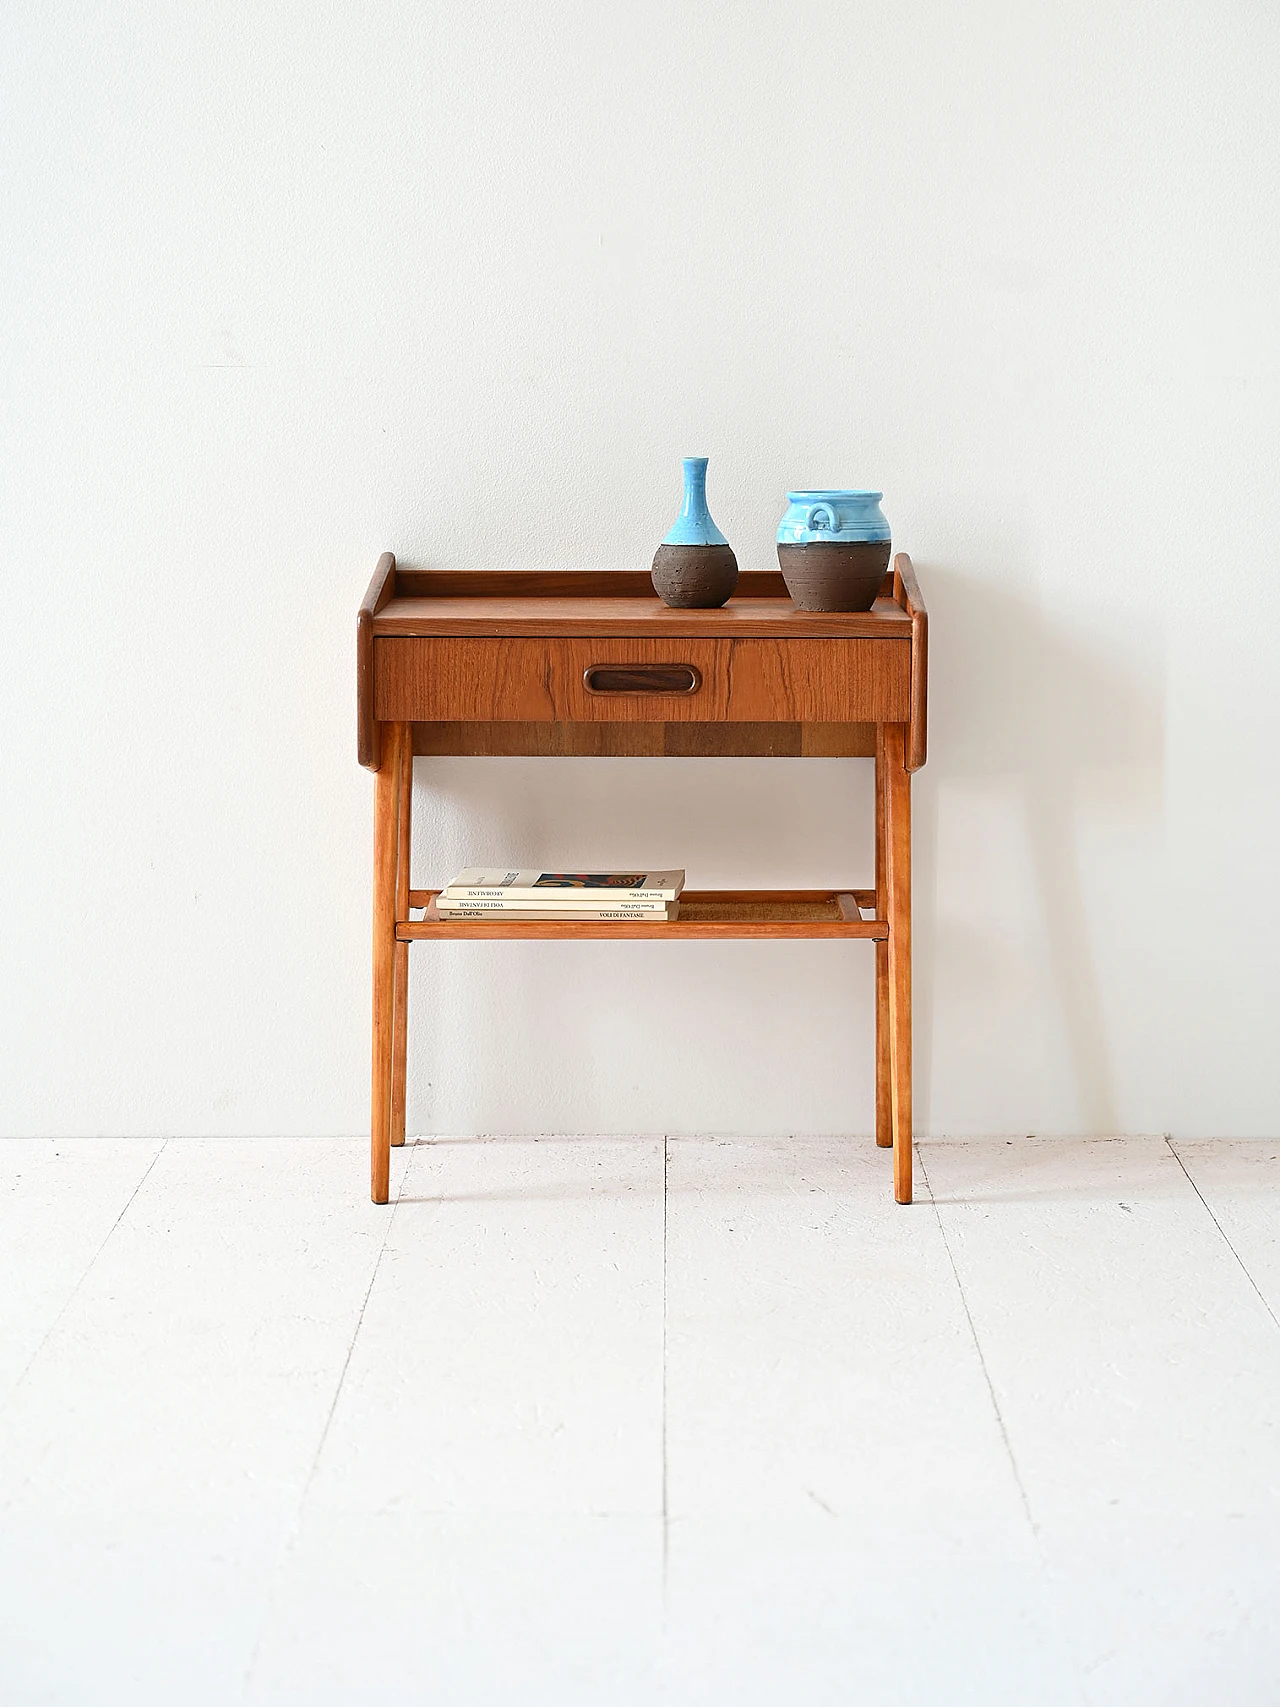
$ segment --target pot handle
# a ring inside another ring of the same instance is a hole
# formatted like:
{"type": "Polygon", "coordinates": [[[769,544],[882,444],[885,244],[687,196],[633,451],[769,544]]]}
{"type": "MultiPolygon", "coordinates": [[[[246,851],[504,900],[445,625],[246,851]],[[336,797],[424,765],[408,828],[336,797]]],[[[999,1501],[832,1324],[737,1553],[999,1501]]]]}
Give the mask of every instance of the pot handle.
{"type": "Polygon", "coordinates": [[[819,503],[810,507],[806,521],[807,531],[828,531],[837,534],[840,530],[840,519],[838,513],[828,503],[819,503]]]}

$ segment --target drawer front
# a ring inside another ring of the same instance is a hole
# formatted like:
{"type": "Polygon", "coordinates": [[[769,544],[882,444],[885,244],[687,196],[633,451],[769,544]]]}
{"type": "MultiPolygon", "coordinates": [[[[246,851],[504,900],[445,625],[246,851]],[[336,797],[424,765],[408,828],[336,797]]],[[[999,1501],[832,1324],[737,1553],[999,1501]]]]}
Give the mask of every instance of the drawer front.
{"type": "Polygon", "coordinates": [[[908,638],[670,639],[485,638],[448,636],[375,640],[375,716],[379,721],[684,722],[900,722],[910,716],[911,647],[908,638]]]}

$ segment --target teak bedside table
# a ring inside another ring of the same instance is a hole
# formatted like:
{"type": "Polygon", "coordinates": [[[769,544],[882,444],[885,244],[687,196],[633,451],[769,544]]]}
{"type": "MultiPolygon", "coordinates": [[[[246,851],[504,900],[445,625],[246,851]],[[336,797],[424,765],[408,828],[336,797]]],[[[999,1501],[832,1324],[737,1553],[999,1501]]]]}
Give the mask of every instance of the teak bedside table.
{"type": "Polygon", "coordinates": [[[373,923],[372,1198],[389,1200],[389,1147],[405,1141],[408,944],[421,939],[561,938],[675,940],[753,937],[872,939],[876,942],[876,1142],[892,1148],[895,1199],[909,1204],[912,1191],[910,837],[910,775],[926,761],[927,617],[909,557],[899,553],[870,613],[814,614],[797,611],[778,571],[744,571],[734,597],[720,610],[675,610],[657,600],[647,571],[408,571],[385,553],[359,610],[357,629],[358,757],[376,776],[373,923]],[[862,756],[875,758],[875,887],[847,891],[685,892],[678,920],[661,926],[627,922],[443,921],[434,906],[437,892],[409,887],[412,758],[416,754],[575,756],[862,756]]]}

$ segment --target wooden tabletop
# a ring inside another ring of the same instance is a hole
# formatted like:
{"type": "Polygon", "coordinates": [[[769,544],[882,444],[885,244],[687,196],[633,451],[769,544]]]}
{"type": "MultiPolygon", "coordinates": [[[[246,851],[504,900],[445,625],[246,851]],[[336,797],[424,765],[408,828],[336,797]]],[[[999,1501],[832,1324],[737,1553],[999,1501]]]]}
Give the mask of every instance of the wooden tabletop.
{"type": "Polygon", "coordinates": [[[655,595],[647,570],[468,571],[390,569],[394,561],[388,553],[364,603],[373,636],[502,635],[674,637],[770,636],[884,637],[910,635],[911,618],[889,574],[872,611],[857,613],[805,613],[792,604],[778,570],[741,572],[735,596],[718,609],[681,610],[668,608],[655,595]]]}
{"type": "Polygon", "coordinates": [[[665,637],[781,636],[874,637],[911,634],[910,614],[890,598],[879,598],[870,613],[808,613],[798,610],[787,597],[736,597],[718,609],[683,610],[669,608],[656,597],[512,597],[480,596],[394,597],[373,617],[374,636],[479,635],[539,635],[551,637],[582,635],[665,637]]]}

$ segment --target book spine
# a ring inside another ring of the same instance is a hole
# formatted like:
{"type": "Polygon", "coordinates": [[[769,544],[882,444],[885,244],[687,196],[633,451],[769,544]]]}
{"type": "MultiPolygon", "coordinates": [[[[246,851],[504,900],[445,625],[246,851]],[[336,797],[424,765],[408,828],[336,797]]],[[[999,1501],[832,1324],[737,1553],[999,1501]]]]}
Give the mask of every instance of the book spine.
{"type": "Polygon", "coordinates": [[[568,924],[599,921],[626,922],[641,922],[657,926],[669,922],[671,916],[666,912],[623,912],[618,910],[585,908],[549,910],[529,909],[472,909],[462,906],[439,911],[441,920],[475,920],[498,923],[504,920],[550,922],[568,924]]]}
{"type": "Polygon", "coordinates": [[[440,893],[440,901],[477,903],[483,902],[495,905],[579,906],[669,904],[678,898],[678,892],[668,889],[633,890],[625,892],[625,898],[616,891],[584,889],[560,889],[490,888],[460,889],[447,888],[440,893]]]}
{"type": "Polygon", "coordinates": [[[437,900],[437,910],[442,911],[465,910],[469,912],[484,912],[535,911],[570,917],[583,912],[603,910],[621,916],[648,916],[665,914],[677,903],[661,903],[650,906],[612,905],[606,903],[570,906],[544,905],[532,902],[504,904],[465,902],[467,901],[437,900]]]}
{"type": "Polygon", "coordinates": [[[570,915],[589,910],[604,908],[614,913],[638,916],[664,913],[675,901],[632,902],[584,901],[571,902],[536,900],[472,900],[442,895],[437,898],[437,906],[440,911],[455,910],[461,907],[474,911],[491,911],[495,912],[535,910],[570,915]]]}

